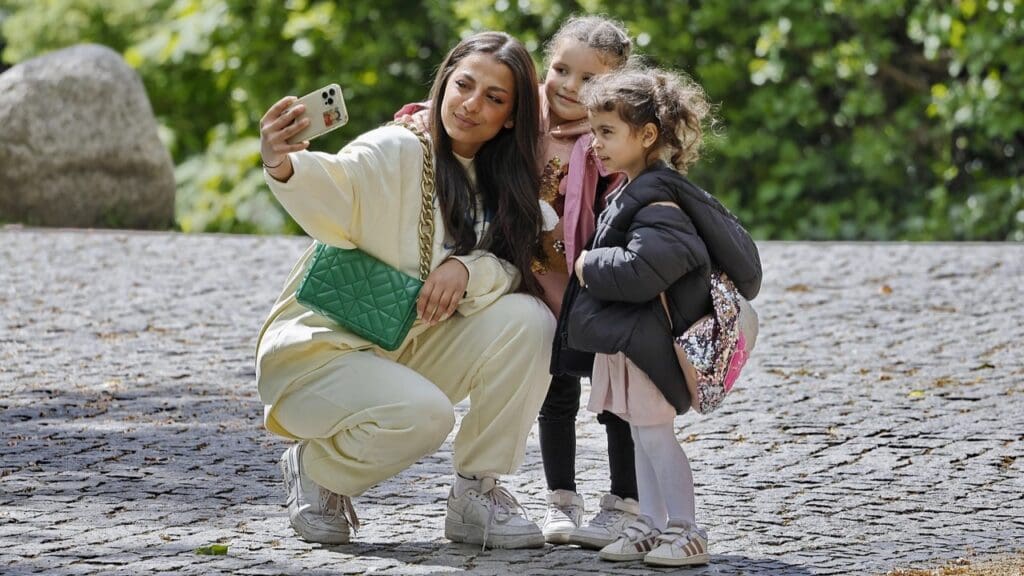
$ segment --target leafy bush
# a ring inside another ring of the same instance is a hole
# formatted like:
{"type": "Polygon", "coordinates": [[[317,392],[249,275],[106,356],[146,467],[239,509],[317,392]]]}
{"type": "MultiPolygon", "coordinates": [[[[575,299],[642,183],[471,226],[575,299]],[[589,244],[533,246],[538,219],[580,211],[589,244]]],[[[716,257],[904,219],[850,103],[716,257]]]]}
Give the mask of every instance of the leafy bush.
{"type": "Polygon", "coordinates": [[[388,120],[399,104],[425,97],[435,66],[460,35],[476,29],[504,29],[522,38],[536,54],[564,17],[575,12],[603,12],[626,21],[640,49],[653,63],[684,70],[702,83],[719,108],[725,132],[710,139],[708,158],[693,170],[692,177],[737,210],[758,237],[786,239],[1024,239],[1024,9],[1017,0],[957,0],[941,3],[919,0],[731,0],[686,4],[668,0],[628,3],[599,0],[443,0],[439,2],[385,0],[333,2],[310,0],[9,0],[0,10],[7,63],[78,42],[100,42],[120,51],[141,74],[178,167],[178,220],[183,230],[254,231],[297,231],[263,186],[258,165],[259,116],[282,94],[301,95],[333,80],[344,86],[353,124],[316,142],[317,149],[334,150],[356,134],[388,120]]]}

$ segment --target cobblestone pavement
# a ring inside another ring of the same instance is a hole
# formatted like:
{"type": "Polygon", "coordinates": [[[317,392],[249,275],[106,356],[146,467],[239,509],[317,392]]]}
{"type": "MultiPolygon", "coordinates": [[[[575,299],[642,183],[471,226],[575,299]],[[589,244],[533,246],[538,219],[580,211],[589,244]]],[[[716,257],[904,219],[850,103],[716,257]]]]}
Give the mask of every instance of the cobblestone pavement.
{"type": "MultiPolygon", "coordinates": [[[[288,526],[276,461],[286,444],[263,430],[253,371],[254,338],[278,288],[307,241],[297,238],[9,229],[0,232],[0,573],[125,574],[168,572],[187,574],[545,574],[650,573],[642,563],[610,564],[572,546],[526,551],[487,551],[447,543],[442,537],[444,503],[451,475],[451,444],[355,501],[364,525],[355,544],[328,548],[296,540],[288,526]],[[196,555],[195,548],[216,542],[230,546],[225,556],[196,555]]],[[[694,465],[699,520],[710,532],[713,563],[677,573],[762,575],[875,574],[897,567],[919,567],[962,556],[1011,552],[1024,547],[1024,311],[1024,245],[764,243],[765,288],[756,302],[764,325],[751,368],[721,412],[705,418],[688,415],[677,420],[678,435],[694,465]]],[[[602,429],[585,410],[579,424],[580,488],[592,512],[607,482],[602,429]]],[[[542,517],[544,492],[539,452],[533,435],[522,471],[509,480],[534,519],[542,517]]]]}

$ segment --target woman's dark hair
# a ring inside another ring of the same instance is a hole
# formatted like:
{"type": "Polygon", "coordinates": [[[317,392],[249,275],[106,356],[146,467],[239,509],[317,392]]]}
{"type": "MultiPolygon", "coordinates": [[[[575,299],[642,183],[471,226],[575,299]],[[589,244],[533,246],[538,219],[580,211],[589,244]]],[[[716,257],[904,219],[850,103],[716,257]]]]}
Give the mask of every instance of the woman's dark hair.
{"type": "Polygon", "coordinates": [[[464,255],[477,248],[487,250],[515,265],[521,273],[523,286],[528,293],[537,294],[541,291],[530,270],[541,225],[541,216],[538,199],[540,169],[538,147],[539,105],[536,69],[528,51],[518,40],[503,32],[482,32],[464,39],[450,51],[439,68],[431,92],[431,130],[436,156],[436,183],[446,230],[454,238],[456,255],[464,255]],[[466,171],[454,155],[451,140],[442,123],[443,101],[449,79],[461,60],[473,54],[488,54],[511,70],[515,84],[515,94],[512,111],[513,128],[501,128],[497,135],[483,145],[475,156],[476,190],[471,184],[466,171]],[[490,222],[484,237],[476,238],[473,222],[486,217],[490,222]],[[476,214],[474,198],[478,192],[481,196],[485,214],[476,214]]]}
{"type": "Polygon", "coordinates": [[[545,57],[549,64],[561,43],[566,40],[575,40],[600,54],[601,58],[608,67],[613,69],[625,65],[629,60],[632,49],[632,43],[623,24],[606,16],[592,15],[572,16],[556,31],[545,47],[545,57]]]}
{"type": "Polygon", "coordinates": [[[634,131],[651,122],[658,129],[658,138],[648,156],[656,154],[672,164],[675,169],[684,174],[699,159],[705,124],[715,125],[712,108],[702,87],[689,77],[664,70],[639,67],[628,67],[622,70],[597,77],[585,86],[581,95],[581,102],[591,111],[616,111],[621,119],[634,131]]]}

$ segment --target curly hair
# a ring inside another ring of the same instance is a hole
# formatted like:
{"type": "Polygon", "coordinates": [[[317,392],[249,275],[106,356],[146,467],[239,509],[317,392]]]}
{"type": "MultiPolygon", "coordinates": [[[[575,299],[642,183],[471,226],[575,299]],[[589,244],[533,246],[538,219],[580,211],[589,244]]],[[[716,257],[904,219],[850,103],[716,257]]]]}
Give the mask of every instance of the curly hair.
{"type": "Polygon", "coordinates": [[[688,76],[661,69],[632,66],[595,78],[584,89],[580,100],[591,111],[616,111],[621,119],[635,131],[650,123],[658,129],[658,137],[647,158],[655,155],[667,161],[678,171],[685,174],[699,158],[706,124],[714,125],[713,111],[703,88],[688,76]]]}

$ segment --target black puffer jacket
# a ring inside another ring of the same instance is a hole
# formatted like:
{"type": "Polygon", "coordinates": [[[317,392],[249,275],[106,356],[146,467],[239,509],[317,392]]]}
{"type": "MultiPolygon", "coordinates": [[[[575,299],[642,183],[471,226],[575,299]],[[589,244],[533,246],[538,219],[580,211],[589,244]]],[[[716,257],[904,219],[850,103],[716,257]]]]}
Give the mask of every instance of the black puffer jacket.
{"type": "Polygon", "coordinates": [[[596,233],[583,265],[584,290],[570,284],[566,294],[573,296],[569,313],[564,315],[569,348],[607,354],[622,352],[647,374],[680,415],[688,409],[691,401],[672,346],[670,332],[678,335],[711,310],[709,278],[713,267],[724,271],[748,300],[757,296],[763,275],[757,247],[739,221],[716,199],[662,162],[650,166],[613,199],[598,220],[596,233]],[[672,315],[672,331],[658,295],[666,291],[672,315]],[[675,206],[653,205],[658,202],[672,202],[675,206]]]}

